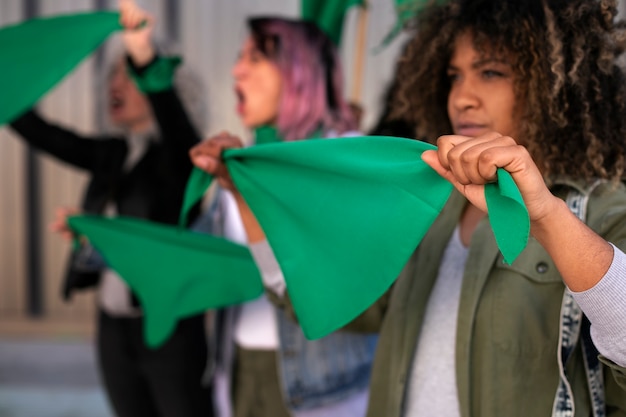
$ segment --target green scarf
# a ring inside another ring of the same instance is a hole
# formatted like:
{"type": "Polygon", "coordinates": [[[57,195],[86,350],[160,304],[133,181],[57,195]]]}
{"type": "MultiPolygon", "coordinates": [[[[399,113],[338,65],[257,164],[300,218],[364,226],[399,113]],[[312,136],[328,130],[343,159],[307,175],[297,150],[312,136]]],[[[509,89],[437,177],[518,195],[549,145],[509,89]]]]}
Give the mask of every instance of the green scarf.
{"type": "MultiPolygon", "coordinates": [[[[392,284],[449,197],[452,187],[421,160],[421,153],[434,146],[419,141],[388,137],[357,137],[349,138],[275,143],[225,151],[223,156],[233,180],[251,208],[262,227],[281,267],[292,303],[304,332],[309,339],[319,338],[345,325],[378,299],[392,284]]],[[[177,252],[169,254],[169,249],[160,251],[158,265],[142,243],[129,244],[129,238],[139,232],[121,225],[120,232],[128,235],[103,242],[98,231],[86,229],[90,218],[74,217],[69,223],[79,233],[86,235],[114,269],[130,283],[142,281],[138,275],[148,277],[150,291],[161,293],[149,301],[142,285],[130,284],[144,302],[161,303],[146,308],[146,316],[157,310],[160,317],[180,317],[180,310],[189,313],[196,307],[198,312],[232,303],[235,282],[260,280],[258,273],[234,274],[228,265],[234,259],[219,260],[220,254],[211,255],[191,240],[192,232],[165,226],[181,236],[180,251],[195,252],[195,260],[184,258],[177,252]],[[172,285],[184,288],[186,292],[207,295],[202,306],[175,305],[186,300],[176,296],[182,291],[170,289],[172,285]],[[117,257],[132,257],[132,261],[121,264],[117,257]],[[162,264],[173,265],[166,273],[162,264]],[[201,279],[196,273],[203,270],[206,275],[201,279]],[[213,303],[222,297],[229,302],[213,303]],[[198,285],[202,279],[207,281],[205,286],[198,285]]],[[[507,262],[512,262],[526,245],[529,229],[528,214],[517,189],[509,174],[501,169],[498,183],[489,185],[486,189],[491,221],[499,246],[507,262]]],[[[210,182],[210,176],[196,169],[188,182],[188,195],[200,196],[210,182]]],[[[158,327],[163,323],[147,317],[147,335],[159,333],[161,343],[169,334],[158,327]]],[[[150,234],[141,241],[153,240],[155,245],[165,244],[150,234]]],[[[249,255],[242,252],[240,260],[250,261],[249,255]]]]}
{"type": "Polygon", "coordinates": [[[150,347],[159,347],[173,332],[178,320],[214,308],[237,304],[257,298],[263,293],[262,281],[247,247],[213,236],[150,221],[134,218],[121,217],[110,218],[92,215],[71,216],[67,222],[73,230],[89,238],[92,245],[100,251],[109,266],[119,274],[139,298],[145,316],[144,338],[150,347]]]}
{"type": "Polygon", "coordinates": [[[0,80],[0,125],[6,124],[34,105],[38,100],[106,39],[113,32],[122,28],[119,22],[119,13],[111,12],[97,12],[37,19],[33,19],[25,22],[0,29],[0,66],[2,73],[0,80]]]}
{"type": "Polygon", "coordinates": [[[314,22],[320,29],[324,31],[336,46],[340,45],[342,36],[343,28],[346,12],[353,6],[365,7],[365,0],[301,0],[301,15],[302,19],[314,22]]]}

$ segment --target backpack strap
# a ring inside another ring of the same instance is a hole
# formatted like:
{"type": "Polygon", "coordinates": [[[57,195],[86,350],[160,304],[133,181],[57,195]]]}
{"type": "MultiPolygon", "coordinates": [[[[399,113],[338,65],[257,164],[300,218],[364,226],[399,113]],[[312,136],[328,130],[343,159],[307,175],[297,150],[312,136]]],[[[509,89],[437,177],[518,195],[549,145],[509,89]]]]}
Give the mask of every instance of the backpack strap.
{"type": "MultiPolygon", "coordinates": [[[[557,351],[560,380],[555,397],[552,415],[554,417],[575,417],[575,407],[572,389],[567,377],[566,364],[580,339],[582,346],[584,363],[587,381],[590,394],[593,417],[606,417],[603,376],[603,369],[598,358],[598,352],[590,337],[590,323],[576,302],[570,290],[566,288],[564,292],[561,309],[560,320],[559,346],[557,351]]],[[[573,188],[569,191],[566,202],[571,211],[585,223],[587,216],[587,206],[590,194],[602,181],[596,181],[587,193],[583,194],[573,188]]]]}

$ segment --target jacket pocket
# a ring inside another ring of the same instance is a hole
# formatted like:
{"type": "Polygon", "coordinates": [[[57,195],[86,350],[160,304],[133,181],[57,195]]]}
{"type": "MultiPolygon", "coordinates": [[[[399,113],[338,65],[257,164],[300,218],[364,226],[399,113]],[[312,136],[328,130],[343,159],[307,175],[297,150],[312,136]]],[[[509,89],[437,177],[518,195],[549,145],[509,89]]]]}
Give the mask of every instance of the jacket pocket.
{"type": "Polygon", "coordinates": [[[512,274],[516,274],[538,284],[561,283],[562,279],[554,263],[542,246],[534,239],[530,238],[527,248],[520,254],[513,264],[509,265],[505,263],[501,254],[499,257],[496,266],[496,270],[512,274]]]}
{"type": "Polygon", "coordinates": [[[482,300],[477,314],[482,315],[476,323],[483,327],[480,331],[489,333],[496,349],[504,353],[522,358],[535,357],[547,355],[552,362],[556,356],[560,310],[564,286],[560,275],[553,262],[542,247],[532,238],[527,248],[512,265],[507,265],[500,257],[496,262],[492,275],[484,289],[482,300]]]}

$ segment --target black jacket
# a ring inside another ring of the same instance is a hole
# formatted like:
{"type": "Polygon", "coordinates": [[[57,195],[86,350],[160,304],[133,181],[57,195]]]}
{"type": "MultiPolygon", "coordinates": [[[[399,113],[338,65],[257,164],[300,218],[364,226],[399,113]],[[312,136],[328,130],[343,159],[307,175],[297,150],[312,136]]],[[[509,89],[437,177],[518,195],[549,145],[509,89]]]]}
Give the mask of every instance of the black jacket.
{"type": "MultiPolygon", "coordinates": [[[[188,152],[199,141],[200,137],[183,108],[177,93],[173,89],[147,95],[158,125],[160,138],[149,146],[145,154],[129,172],[123,173],[123,167],[128,150],[126,142],[122,137],[84,137],[62,127],[48,123],[33,111],[29,111],[12,122],[10,126],[31,145],[73,166],[89,171],[91,175],[84,197],[82,207],[86,212],[101,213],[108,201],[115,202],[119,215],[136,217],[169,224],[176,224],[182,204],[186,182],[193,167],[188,152]]],[[[68,299],[74,289],[88,287],[96,284],[100,275],[82,276],[73,268],[71,260],[63,290],[64,297],[68,299]]]]}

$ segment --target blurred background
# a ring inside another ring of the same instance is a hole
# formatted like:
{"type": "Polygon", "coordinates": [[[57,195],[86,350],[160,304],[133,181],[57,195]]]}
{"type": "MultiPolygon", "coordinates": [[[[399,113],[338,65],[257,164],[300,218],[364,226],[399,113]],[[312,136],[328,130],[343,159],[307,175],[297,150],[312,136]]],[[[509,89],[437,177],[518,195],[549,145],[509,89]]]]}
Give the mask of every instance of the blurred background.
{"type": "MultiPolygon", "coordinates": [[[[94,316],[93,291],[75,295],[71,303],[64,303],[59,294],[70,244],[47,230],[56,208],[62,206],[77,207],[87,178],[85,174],[31,150],[21,141],[16,140],[8,129],[0,127],[0,315],[0,417],[56,417],[83,416],[98,417],[111,415],[100,388],[92,347],[94,316]]],[[[230,70],[246,34],[245,21],[247,16],[275,14],[290,17],[300,17],[300,0],[138,0],[140,4],[157,17],[157,38],[173,41],[189,66],[202,78],[208,100],[205,135],[210,135],[225,129],[247,138],[248,134],[240,125],[235,112],[235,98],[230,70]]],[[[370,8],[360,73],[356,70],[359,10],[352,7],[346,16],[340,53],[344,64],[346,97],[359,103],[364,110],[361,127],[365,131],[374,124],[380,113],[386,86],[392,77],[396,59],[403,42],[402,35],[379,52],[373,53],[395,24],[393,0],[367,0],[370,8]]],[[[90,57],[39,102],[39,109],[48,119],[87,134],[99,131],[103,121],[99,119],[103,88],[100,69],[106,62],[107,51],[113,49],[110,42],[90,57]]],[[[0,5],[0,27],[37,17],[97,10],[114,10],[117,6],[117,0],[1,0],[0,5]]]]}
{"type": "MultiPolygon", "coordinates": [[[[92,348],[94,304],[92,292],[78,294],[70,304],[61,301],[60,290],[69,244],[46,230],[56,208],[62,206],[77,207],[87,178],[84,174],[32,151],[6,129],[0,128],[0,417],[63,417],[76,416],[105,417],[111,415],[100,389],[92,348]]],[[[246,33],[244,23],[247,16],[275,14],[299,18],[300,0],[141,0],[137,2],[157,16],[157,36],[177,43],[186,63],[202,78],[208,99],[206,136],[225,130],[247,137],[235,114],[235,98],[230,70],[246,33]]],[[[368,0],[369,8],[363,62],[359,73],[357,31],[360,11],[354,7],[347,13],[340,50],[345,72],[346,98],[359,103],[363,110],[361,129],[366,132],[374,125],[382,110],[386,88],[392,79],[397,57],[405,39],[402,34],[379,52],[373,53],[395,24],[393,0],[368,0]]],[[[98,131],[102,123],[98,118],[102,89],[99,71],[106,58],[106,47],[85,61],[39,103],[39,108],[48,119],[69,126],[87,134],[98,131]]],[[[30,18],[86,11],[116,9],[116,0],[1,0],[0,5],[0,27],[30,18]]],[[[622,14],[626,0],[619,0],[622,14]]]]}

